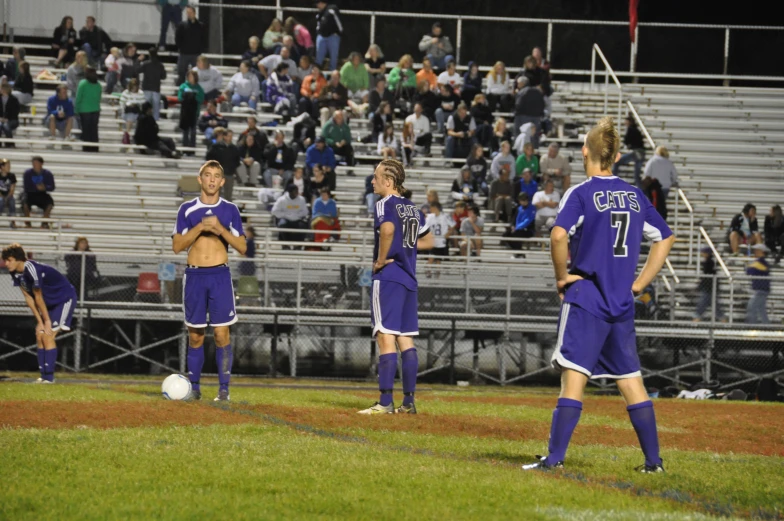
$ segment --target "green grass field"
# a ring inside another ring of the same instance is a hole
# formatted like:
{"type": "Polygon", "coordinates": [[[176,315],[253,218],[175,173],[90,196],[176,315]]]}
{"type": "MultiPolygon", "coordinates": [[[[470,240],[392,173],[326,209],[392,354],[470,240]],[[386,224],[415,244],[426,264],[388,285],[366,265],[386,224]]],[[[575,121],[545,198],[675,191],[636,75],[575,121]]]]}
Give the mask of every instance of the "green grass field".
{"type": "MultiPolygon", "coordinates": [[[[158,381],[103,380],[73,383],[66,374],[52,387],[6,380],[0,383],[0,519],[482,519],[569,520],[782,519],[784,515],[784,407],[754,403],[656,401],[666,474],[641,476],[632,470],[643,461],[620,397],[588,397],[563,470],[523,473],[519,465],[544,452],[556,390],[422,386],[418,394],[419,416],[358,416],[355,411],[375,401],[372,384],[246,380],[233,388],[229,406],[206,400],[197,403],[171,402],[160,398],[158,381]]],[[[203,396],[211,400],[216,388],[207,386],[203,396]]]]}

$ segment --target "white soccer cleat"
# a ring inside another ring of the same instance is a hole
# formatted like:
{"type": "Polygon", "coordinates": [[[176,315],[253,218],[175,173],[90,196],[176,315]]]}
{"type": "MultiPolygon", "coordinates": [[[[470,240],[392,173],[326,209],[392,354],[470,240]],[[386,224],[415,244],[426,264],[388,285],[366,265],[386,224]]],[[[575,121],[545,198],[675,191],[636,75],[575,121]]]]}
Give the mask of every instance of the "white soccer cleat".
{"type": "Polygon", "coordinates": [[[358,414],[370,415],[381,414],[394,414],[395,412],[394,404],[392,403],[388,406],[382,406],[378,401],[374,405],[366,409],[358,411],[358,414]]]}

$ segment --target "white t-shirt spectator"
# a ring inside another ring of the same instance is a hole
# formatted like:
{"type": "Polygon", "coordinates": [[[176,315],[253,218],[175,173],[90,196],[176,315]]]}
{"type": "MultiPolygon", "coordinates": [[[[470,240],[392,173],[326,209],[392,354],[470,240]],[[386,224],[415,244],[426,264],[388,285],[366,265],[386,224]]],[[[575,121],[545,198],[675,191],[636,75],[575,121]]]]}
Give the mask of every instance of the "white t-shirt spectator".
{"type": "Polygon", "coordinates": [[[413,125],[414,135],[418,137],[423,134],[430,132],[430,122],[428,118],[423,114],[417,118],[416,114],[412,114],[407,116],[404,123],[412,123],[413,125]]]}
{"type": "MultiPolygon", "coordinates": [[[[535,206],[540,202],[549,201],[559,203],[561,198],[558,192],[554,190],[552,193],[548,194],[547,194],[542,190],[536,192],[532,199],[531,203],[535,206]]],[[[558,212],[557,206],[553,208],[545,207],[537,208],[536,213],[538,216],[547,217],[556,217],[558,212]]]]}
{"type": "Polygon", "coordinates": [[[397,138],[393,135],[390,141],[386,141],[383,134],[379,134],[378,140],[377,151],[378,154],[381,155],[384,148],[389,147],[396,151],[398,150],[398,143],[397,138]]]}
{"type": "MultiPolygon", "coordinates": [[[[284,60],[280,55],[276,54],[272,54],[262,59],[259,63],[263,65],[266,70],[268,75],[275,71],[278,65],[284,60]]],[[[286,62],[289,66],[289,75],[291,75],[298,70],[296,63],[292,59],[287,59],[286,62]]]]}
{"type": "Polygon", "coordinates": [[[450,85],[454,88],[458,88],[462,85],[463,81],[462,77],[456,72],[450,76],[447,71],[444,71],[438,75],[437,80],[437,84],[450,85]]]}
{"type": "Polygon", "coordinates": [[[429,229],[434,236],[434,248],[445,248],[447,243],[446,235],[451,227],[455,225],[454,221],[446,214],[442,212],[437,216],[431,213],[427,215],[426,219],[429,229]]]}

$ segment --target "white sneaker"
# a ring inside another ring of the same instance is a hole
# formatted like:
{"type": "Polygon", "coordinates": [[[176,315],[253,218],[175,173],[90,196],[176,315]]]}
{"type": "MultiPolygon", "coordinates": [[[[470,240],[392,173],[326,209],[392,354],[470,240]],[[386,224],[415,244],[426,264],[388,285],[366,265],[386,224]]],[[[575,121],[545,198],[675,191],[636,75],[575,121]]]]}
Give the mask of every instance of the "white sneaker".
{"type": "Polygon", "coordinates": [[[366,409],[358,411],[358,414],[368,415],[383,414],[394,414],[395,412],[394,404],[393,403],[388,406],[382,406],[377,401],[374,405],[366,409]]]}
{"type": "Polygon", "coordinates": [[[54,384],[54,381],[43,380],[39,383],[44,384],[54,384]]]}
{"type": "Polygon", "coordinates": [[[56,141],[58,137],[51,135],[46,138],[50,141],[56,141]]]}
{"type": "Polygon", "coordinates": [[[70,135],[64,140],[72,142],[76,141],[76,140],[75,136],[71,135],[70,135]]]}
{"type": "Polygon", "coordinates": [[[42,383],[46,381],[41,377],[38,377],[33,383],[37,384],[41,384],[42,383]]]}

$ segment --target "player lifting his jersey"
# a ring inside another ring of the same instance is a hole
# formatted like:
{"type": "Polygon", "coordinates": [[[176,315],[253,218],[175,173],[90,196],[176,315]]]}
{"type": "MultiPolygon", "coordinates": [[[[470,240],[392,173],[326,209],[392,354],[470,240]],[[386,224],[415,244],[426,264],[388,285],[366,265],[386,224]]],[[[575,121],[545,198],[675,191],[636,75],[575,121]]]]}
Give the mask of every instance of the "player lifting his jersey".
{"type": "Polygon", "coordinates": [[[620,138],[611,118],[603,118],[587,135],[582,149],[583,161],[588,180],[566,191],[560,203],[554,227],[551,233],[551,251],[558,292],[562,300],[556,347],[552,359],[553,366],[561,371],[561,392],[552,418],[548,454],[535,463],[523,466],[524,470],[563,466],[568,443],[580,417],[584,390],[589,378],[614,378],[626,403],[628,413],[645,457],[645,463],[637,469],[643,472],[663,472],[653,405],[644,387],[636,345],[634,321],[634,296],[640,293],[652,282],[664,263],[674,241],[674,236],[666,223],[639,189],[611,174],[611,167],[619,158],[620,138]],[[653,242],[645,265],[639,275],[635,277],[643,237],[653,242]],[[572,264],[567,271],[568,256],[572,264]]]}
{"type": "Polygon", "coordinates": [[[61,273],[51,266],[27,259],[27,255],[20,244],[12,244],[2,250],[2,258],[13,279],[14,286],[20,287],[28,306],[36,319],[36,338],[38,363],[41,376],[36,383],[54,384],[54,375],[57,358],[56,335],[61,331],[69,331],[73,314],[77,301],[77,294],[75,289],[61,273]]]}
{"type": "Polygon", "coordinates": [[[406,192],[404,187],[405,175],[403,163],[389,159],[381,162],[375,170],[372,182],[374,192],[382,198],[376,203],[374,223],[375,235],[371,316],[373,330],[380,353],[378,367],[380,396],[379,401],[369,408],[358,412],[362,414],[408,413],[416,414],[414,399],[418,360],[412,337],[418,335],[416,259],[418,249],[427,250],[433,248],[433,237],[423,215],[411,201],[401,195],[406,192]],[[397,366],[397,356],[396,343],[401,352],[402,364],[403,403],[398,409],[394,408],[392,393],[397,366]]]}
{"type": "Polygon", "coordinates": [[[207,325],[213,327],[220,387],[216,401],[229,400],[229,385],[232,359],[229,327],[237,321],[231,275],[228,265],[228,246],[232,247],[241,254],[245,253],[247,247],[239,211],[236,205],[220,197],[220,190],[225,181],[223,169],[218,161],[206,161],[199,170],[198,181],[201,187],[201,196],[180,205],[172,236],[173,250],[176,254],[186,249],[188,266],[183,277],[183,307],[189,334],[187,361],[189,376],[192,386],[192,399],[201,399],[200,378],[204,360],[203,344],[207,325]]]}

